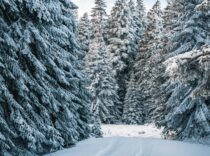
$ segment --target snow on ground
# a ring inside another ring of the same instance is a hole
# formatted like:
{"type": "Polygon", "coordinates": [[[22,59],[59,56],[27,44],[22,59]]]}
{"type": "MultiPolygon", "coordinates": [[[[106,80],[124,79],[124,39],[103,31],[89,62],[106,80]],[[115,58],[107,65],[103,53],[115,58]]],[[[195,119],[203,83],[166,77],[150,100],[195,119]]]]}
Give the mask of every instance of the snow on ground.
{"type": "Polygon", "coordinates": [[[198,144],[193,144],[175,141],[169,141],[160,139],[161,137],[161,129],[157,129],[152,125],[139,126],[117,125],[103,125],[102,130],[104,134],[104,138],[98,138],[100,139],[92,138],[88,139],[84,141],[77,143],[74,147],[56,152],[51,154],[45,156],[210,156],[210,147],[198,144]]]}
{"type": "Polygon", "coordinates": [[[78,143],[75,147],[57,152],[52,154],[46,155],[49,156],[210,156],[210,147],[201,145],[192,144],[173,141],[167,141],[159,139],[132,138],[126,137],[109,137],[107,138],[102,138],[98,139],[92,138],[78,143]]]}
{"type": "Polygon", "coordinates": [[[154,125],[150,124],[151,125],[102,125],[103,136],[106,137],[120,136],[123,137],[134,137],[151,138],[161,138],[162,129],[157,129],[154,125]]]}

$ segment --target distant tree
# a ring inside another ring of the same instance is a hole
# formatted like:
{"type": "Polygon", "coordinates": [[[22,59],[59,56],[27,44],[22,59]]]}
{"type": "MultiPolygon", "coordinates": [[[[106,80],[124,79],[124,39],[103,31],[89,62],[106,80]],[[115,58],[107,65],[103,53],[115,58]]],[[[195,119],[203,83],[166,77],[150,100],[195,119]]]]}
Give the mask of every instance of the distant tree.
{"type": "Polygon", "coordinates": [[[137,33],[139,37],[140,41],[141,39],[141,38],[143,35],[145,31],[147,26],[147,22],[146,11],[143,1],[144,0],[137,0],[137,4],[135,10],[136,10],[136,14],[138,21],[137,19],[137,24],[138,28],[137,33]]]}
{"type": "Polygon", "coordinates": [[[138,44],[144,32],[143,27],[143,22],[142,24],[139,18],[137,13],[138,13],[136,9],[137,9],[135,4],[133,0],[130,0],[128,3],[129,10],[130,14],[131,17],[129,22],[130,22],[129,28],[131,31],[130,30],[130,35],[131,37],[130,42],[133,42],[132,52],[133,50],[135,54],[137,54],[139,49],[138,44]]]}
{"type": "Polygon", "coordinates": [[[123,122],[127,124],[143,124],[144,122],[144,105],[139,105],[139,103],[137,91],[137,86],[135,78],[133,73],[132,72],[130,80],[127,87],[128,87],[127,92],[125,98],[124,104],[123,117],[123,122]]]}
{"type": "Polygon", "coordinates": [[[92,16],[91,21],[92,29],[91,38],[94,38],[95,36],[96,33],[97,35],[97,31],[98,30],[94,29],[96,25],[101,25],[102,29],[103,38],[104,36],[106,25],[107,19],[106,6],[107,8],[105,1],[103,0],[95,0],[94,4],[96,5],[92,8],[91,13],[91,18],[92,16]]]}
{"type": "MultiPolygon", "coordinates": [[[[129,79],[129,73],[131,66],[132,63],[136,55],[137,49],[136,51],[135,34],[135,30],[133,29],[132,22],[132,16],[129,8],[125,0],[117,0],[111,12],[111,14],[109,18],[109,26],[108,37],[109,35],[108,45],[110,54],[110,62],[114,71],[115,75],[115,77],[119,86],[118,93],[121,103],[123,103],[125,97],[126,91],[126,86],[127,82],[129,79]]],[[[120,109],[120,110],[122,114],[123,108],[123,104],[120,109]]]]}
{"type": "Polygon", "coordinates": [[[87,13],[83,13],[85,14],[80,18],[79,25],[78,29],[79,39],[81,46],[82,51],[83,49],[84,55],[84,56],[88,53],[89,49],[90,40],[91,28],[91,24],[87,13]]]}
{"type": "MultiPolygon", "coordinates": [[[[104,12],[101,12],[101,9],[97,9],[97,11],[92,11],[96,13],[92,15],[94,27],[92,29],[94,33],[94,35],[91,41],[90,45],[90,49],[86,57],[86,69],[89,74],[90,79],[91,81],[91,85],[89,86],[89,90],[90,90],[93,96],[92,101],[92,111],[96,118],[94,120],[100,119],[102,123],[113,123],[117,122],[118,119],[119,121],[119,110],[118,112],[119,99],[116,91],[117,91],[118,87],[116,81],[112,72],[111,66],[108,61],[108,50],[105,44],[104,38],[103,35],[103,29],[104,27],[103,22],[104,12]],[[97,118],[96,115],[100,115],[97,118]]],[[[104,6],[102,2],[103,1],[97,1],[96,6],[98,6],[99,7],[94,7],[93,10],[100,7],[98,5],[104,6]]]]}
{"type": "Polygon", "coordinates": [[[110,64],[108,62],[108,58],[107,56],[108,54],[101,31],[100,32],[101,28],[98,28],[99,30],[97,34],[95,34],[95,38],[92,41],[90,45],[90,50],[87,56],[86,65],[89,76],[92,82],[89,88],[93,96],[92,102],[92,106],[93,114],[98,111],[99,118],[100,118],[103,123],[115,123],[119,118],[119,112],[117,106],[119,103],[117,92],[116,92],[118,88],[114,77],[112,71],[110,64]]]}
{"type": "Polygon", "coordinates": [[[102,137],[103,134],[101,128],[101,120],[99,116],[100,116],[99,113],[99,108],[98,106],[96,111],[95,109],[94,116],[94,120],[91,133],[92,133],[92,136],[98,138],[102,137]]]}
{"type": "Polygon", "coordinates": [[[154,111],[155,108],[158,107],[153,100],[154,94],[157,90],[158,86],[153,84],[158,83],[156,81],[160,73],[161,60],[161,56],[160,52],[159,52],[162,46],[161,46],[160,42],[163,29],[163,22],[161,9],[159,0],[158,0],[152,8],[148,13],[147,20],[148,18],[148,24],[144,34],[143,38],[140,43],[140,52],[136,60],[136,62],[134,66],[134,74],[136,78],[138,96],[139,100],[140,106],[144,105],[144,112],[146,115],[144,120],[143,121],[148,123],[149,122],[154,122],[152,118],[154,111]]]}

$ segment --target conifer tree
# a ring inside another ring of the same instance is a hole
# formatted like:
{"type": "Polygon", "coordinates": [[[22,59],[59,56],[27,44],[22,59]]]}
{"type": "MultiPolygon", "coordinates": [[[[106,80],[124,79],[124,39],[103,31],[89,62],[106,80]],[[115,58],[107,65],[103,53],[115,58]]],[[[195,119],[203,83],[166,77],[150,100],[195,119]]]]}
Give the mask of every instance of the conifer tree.
{"type": "Polygon", "coordinates": [[[77,67],[80,50],[75,36],[76,28],[74,18],[70,10],[77,8],[71,1],[62,1],[56,0],[52,1],[38,0],[34,1],[28,0],[21,1],[17,0],[1,0],[0,5],[0,76],[0,155],[40,155],[58,150],[64,147],[68,147],[80,140],[89,137],[89,129],[90,111],[89,94],[83,85],[86,81],[86,77],[77,67]]]}
{"type": "Polygon", "coordinates": [[[130,14],[131,17],[129,23],[130,21],[129,29],[131,30],[130,33],[131,33],[130,36],[132,37],[130,41],[130,42],[134,44],[133,45],[132,50],[133,50],[135,54],[137,54],[139,49],[138,44],[143,33],[143,23],[140,23],[140,18],[139,20],[135,4],[133,0],[130,0],[128,3],[129,10],[130,14]]]}
{"type": "Polygon", "coordinates": [[[79,22],[79,26],[78,30],[80,45],[81,43],[81,48],[84,52],[84,56],[85,55],[87,54],[89,50],[90,38],[91,30],[91,26],[89,18],[87,13],[84,13],[84,14],[81,18],[79,22]]]}
{"type": "Polygon", "coordinates": [[[132,72],[130,80],[127,87],[128,87],[127,92],[125,98],[124,104],[123,117],[123,122],[127,124],[143,124],[144,122],[144,110],[143,105],[139,105],[139,101],[137,92],[137,88],[136,80],[133,73],[132,72]]]}
{"type": "MultiPolygon", "coordinates": [[[[109,28],[108,37],[109,35],[108,45],[110,53],[110,61],[115,74],[115,77],[119,86],[118,94],[120,98],[120,101],[123,102],[126,92],[126,86],[127,82],[129,79],[129,73],[132,62],[134,60],[137,50],[136,52],[135,35],[135,31],[132,27],[132,16],[129,8],[126,2],[126,0],[116,0],[115,5],[112,10],[111,13],[109,20],[109,28]]],[[[123,106],[121,106],[120,110],[122,113],[123,109],[123,106]]]]}
{"type": "Polygon", "coordinates": [[[181,139],[192,138],[198,139],[205,138],[210,135],[209,100],[209,45],[209,40],[210,36],[208,22],[210,21],[210,17],[208,12],[210,4],[209,0],[199,0],[195,1],[189,0],[185,1],[180,0],[176,1],[172,1],[168,10],[168,15],[174,15],[174,11],[178,16],[175,18],[178,22],[171,23],[170,27],[173,28],[169,37],[166,57],[170,58],[166,62],[167,72],[171,79],[166,84],[170,90],[171,94],[167,97],[166,110],[167,114],[164,121],[165,130],[165,134],[169,135],[171,131],[176,133],[177,138],[181,139]]]}
{"type": "Polygon", "coordinates": [[[99,113],[99,107],[96,108],[98,109],[94,111],[94,120],[92,129],[91,134],[92,132],[92,136],[97,138],[102,137],[103,133],[102,135],[101,125],[101,121],[99,113]]]}
{"type": "Polygon", "coordinates": [[[119,118],[119,112],[118,110],[119,100],[118,96],[116,92],[118,88],[116,81],[113,75],[111,67],[108,61],[108,49],[106,48],[104,39],[103,34],[103,30],[104,26],[103,24],[105,13],[102,8],[105,6],[104,2],[100,0],[95,0],[96,5],[93,9],[92,20],[92,24],[94,25],[93,30],[94,34],[92,37],[90,45],[90,50],[86,57],[86,67],[87,71],[89,74],[90,80],[92,81],[90,87],[89,85],[89,90],[90,90],[93,96],[92,101],[92,109],[93,113],[95,116],[94,120],[98,120],[98,118],[104,123],[116,123],[119,118]],[[99,117],[96,116],[99,115],[99,117]]]}
{"type": "Polygon", "coordinates": [[[155,86],[151,93],[152,96],[150,101],[153,103],[153,110],[150,116],[152,122],[154,122],[158,126],[162,126],[163,121],[167,112],[166,108],[166,104],[168,97],[172,94],[173,90],[172,90],[176,85],[175,83],[171,83],[171,81],[169,75],[165,74],[166,66],[165,68],[164,62],[168,58],[164,56],[166,55],[168,50],[167,46],[173,43],[169,43],[170,38],[173,33],[173,29],[179,19],[179,12],[174,9],[173,8],[172,3],[173,0],[169,0],[167,6],[164,10],[163,17],[163,26],[164,28],[161,36],[157,43],[159,46],[157,50],[156,55],[153,55],[150,62],[155,62],[152,64],[156,66],[153,71],[152,81],[153,86],[155,86]],[[171,9],[172,9],[174,10],[172,12],[171,9]]]}
{"type": "Polygon", "coordinates": [[[134,73],[137,80],[138,87],[137,88],[140,106],[144,104],[145,111],[144,111],[146,115],[144,121],[147,122],[153,122],[152,117],[153,112],[154,114],[154,109],[156,106],[152,98],[157,90],[156,90],[158,86],[154,85],[156,80],[157,80],[160,70],[158,64],[160,64],[161,60],[161,54],[157,51],[159,51],[161,47],[159,43],[163,29],[162,13],[161,11],[160,4],[159,0],[157,0],[157,1],[150,11],[148,13],[148,25],[142,40],[140,43],[140,52],[138,57],[134,66],[134,73]]]}
{"type": "MultiPolygon", "coordinates": [[[[86,59],[86,65],[91,81],[92,81],[90,87],[89,85],[89,90],[90,90],[93,96],[92,101],[92,108],[93,114],[98,114],[101,121],[101,122],[106,123],[116,123],[119,118],[118,106],[116,105],[119,105],[119,99],[116,91],[118,90],[117,84],[113,75],[111,67],[109,63],[108,62],[108,56],[107,58],[108,53],[106,48],[105,45],[100,25],[96,25],[94,29],[98,29],[98,31],[96,35],[95,33],[95,38],[91,41],[89,54],[88,52],[86,59]]],[[[97,120],[98,116],[94,119],[97,120]]]]}
{"type": "Polygon", "coordinates": [[[147,20],[146,13],[145,9],[146,10],[144,5],[143,0],[137,0],[136,10],[137,22],[138,29],[137,33],[139,37],[140,41],[141,39],[141,38],[143,35],[146,29],[147,25],[147,20]]]}
{"type": "Polygon", "coordinates": [[[168,112],[165,118],[166,125],[165,132],[166,136],[171,134],[169,133],[173,130],[179,139],[195,139],[199,142],[199,139],[205,139],[210,136],[210,111],[209,107],[210,95],[209,81],[210,75],[210,45],[206,45],[197,50],[194,50],[180,54],[169,59],[165,62],[167,66],[167,72],[170,76],[172,81],[179,82],[175,88],[174,86],[173,92],[167,102],[167,110],[168,112]]]}
{"type": "Polygon", "coordinates": [[[106,6],[107,8],[105,1],[103,0],[95,0],[94,5],[96,5],[92,8],[91,15],[92,19],[91,17],[91,22],[92,30],[93,30],[91,34],[91,38],[94,38],[95,36],[96,33],[97,35],[97,31],[98,30],[94,31],[95,29],[93,28],[97,25],[101,25],[102,29],[103,38],[105,34],[103,34],[107,32],[105,31],[107,19],[106,6]]]}

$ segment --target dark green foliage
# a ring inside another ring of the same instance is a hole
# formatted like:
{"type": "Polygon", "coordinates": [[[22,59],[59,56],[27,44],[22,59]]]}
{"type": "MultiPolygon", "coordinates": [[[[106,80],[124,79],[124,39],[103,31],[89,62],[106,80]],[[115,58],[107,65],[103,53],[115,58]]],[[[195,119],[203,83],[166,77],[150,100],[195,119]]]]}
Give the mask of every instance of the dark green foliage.
{"type": "Polygon", "coordinates": [[[86,80],[85,76],[77,67],[80,54],[75,35],[75,24],[71,10],[76,8],[74,4],[68,0],[56,0],[52,1],[38,0],[35,1],[27,0],[22,1],[18,0],[1,0],[0,3],[0,128],[0,155],[6,155],[9,153],[12,155],[27,155],[49,153],[65,147],[69,147],[78,141],[88,137],[89,135],[89,127],[88,125],[90,117],[89,104],[89,95],[84,87],[86,80]]]}

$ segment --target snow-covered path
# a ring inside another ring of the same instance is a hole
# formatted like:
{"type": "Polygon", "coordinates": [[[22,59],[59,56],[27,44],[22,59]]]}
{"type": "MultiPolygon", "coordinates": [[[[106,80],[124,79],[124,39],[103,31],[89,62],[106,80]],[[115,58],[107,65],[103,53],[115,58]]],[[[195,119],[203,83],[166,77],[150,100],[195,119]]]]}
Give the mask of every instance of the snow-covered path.
{"type": "Polygon", "coordinates": [[[47,155],[50,156],[210,156],[210,147],[201,145],[192,144],[173,141],[167,141],[159,139],[147,139],[139,138],[117,137],[110,137],[108,138],[104,138],[96,139],[94,138],[83,141],[77,144],[75,147],[57,152],[53,154],[47,155]]]}
{"type": "Polygon", "coordinates": [[[210,156],[210,147],[206,146],[173,141],[160,140],[162,130],[157,128],[153,125],[132,126],[124,125],[102,125],[102,130],[104,134],[104,138],[97,139],[93,138],[80,142],[74,147],[69,149],[64,150],[51,154],[46,156],[210,156]]]}

